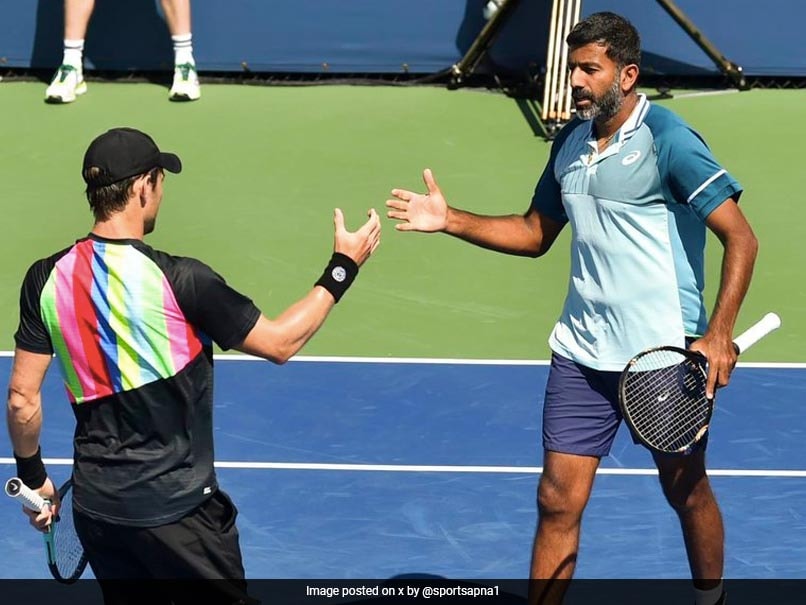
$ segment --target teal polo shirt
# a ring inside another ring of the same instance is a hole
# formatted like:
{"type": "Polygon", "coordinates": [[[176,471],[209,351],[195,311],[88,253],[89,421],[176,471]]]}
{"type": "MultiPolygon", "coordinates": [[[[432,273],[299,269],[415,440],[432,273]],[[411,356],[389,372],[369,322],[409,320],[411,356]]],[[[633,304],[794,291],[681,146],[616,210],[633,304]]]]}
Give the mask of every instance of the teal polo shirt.
{"type": "Polygon", "coordinates": [[[536,187],[531,206],[543,215],[572,226],[571,271],[565,305],[548,341],[552,350],[585,366],[604,371],[619,371],[638,352],[651,346],[670,345],[684,346],[686,336],[702,336],[707,326],[707,314],[703,301],[704,278],[705,220],[712,211],[731,197],[737,201],[743,189],[717,162],[701,137],[677,116],[663,107],[653,105],[641,94],[637,106],[605,150],[598,154],[592,121],[573,120],[556,137],[547,166],[536,187]]]}

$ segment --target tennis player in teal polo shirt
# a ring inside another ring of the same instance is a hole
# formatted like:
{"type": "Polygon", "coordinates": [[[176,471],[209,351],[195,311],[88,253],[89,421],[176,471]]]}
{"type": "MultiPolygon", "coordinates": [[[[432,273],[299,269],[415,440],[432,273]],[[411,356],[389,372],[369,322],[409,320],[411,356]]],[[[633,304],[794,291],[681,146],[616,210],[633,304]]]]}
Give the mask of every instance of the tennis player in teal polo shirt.
{"type": "MultiPolygon", "coordinates": [[[[547,253],[566,223],[571,227],[571,270],[566,301],[549,341],[553,353],[543,412],[544,467],[538,490],[538,522],[531,567],[530,603],[560,603],[567,583],[543,581],[571,579],[578,555],[580,523],[601,457],[608,454],[620,423],[617,388],[620,370],[638,351],[661,344],[688,345],[709,358],[708,394],[727,383],[737,359],[731,339],[739,309],[750,283],[758,241],[737,204],[743,189],[716,161],[702,138],[673,113],[652,103],[636,90],[640,60],[640,35],[626,19],[612,13],[596,13],[577,24],[568,36],[570,82],[577,115],[558,135],[529,207],[523,215],[481,216],[448,206],[430,170],[423,172],[428,194],[395,189],[386,204],[400,231],[444,232],[480,246],[509,254],[537,257],[547,253]],[[721,281],[710,320],[703,302],[706,227],[716,234],[724,247],[721,281]]],[[[706,474],[704,445],[686,457],[655,456],[663,492],[680,519],[698,605],[722,604],[725,600],[723,586],[724,534],[721,515],[706,474]]]]}

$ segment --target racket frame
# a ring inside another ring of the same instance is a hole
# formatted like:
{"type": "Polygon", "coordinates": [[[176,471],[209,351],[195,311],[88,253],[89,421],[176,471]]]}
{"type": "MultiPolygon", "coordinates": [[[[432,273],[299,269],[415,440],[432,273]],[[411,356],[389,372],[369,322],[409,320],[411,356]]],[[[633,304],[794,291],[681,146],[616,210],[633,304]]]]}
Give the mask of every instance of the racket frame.
{"type": "Polygon", "coordinates": [[[625,402],[625,387],[632,368],[645,356],[661,351],[676,353],[685,358],[681,363],[685,363],[685,359],[695,362],[696,366],[707,380],[707,372],[706,368],[707,360],[704,355],[698,352],[673,346],[660,346],[647,349],[634,356],[626,365],[619,378],[618,393],[618,400],[621,413],[632,435],[644,446],[655,453],[676,456],[685,456],[691,454],[697,445],[707,433],[713,413],[716,398],[708,399],[707,414],[705,421],[698,431],[693,440],[683,447],[676,450],[670,450],[659,448],[644,437],[635,426],[632,415],[625,402]]]}
{"type": "MultiPolygon", "coordinates": [[[[73,573],[68,577],[63,577],[60,572],[56,560],[56,549],[55,534],[61,516],[57,515],[43,534],[46,550],[47,564],[53,578],[57,581],[64,584],[72,584],[79,579],[86,567],[87,563],[86,555],[82,548],[82,553],[73,573]]],[[[50,501],[41,497],[38,493],[28,487],[17,478],[7,481],[5,490],[8,495],[22,502],[26,508],[40,512],[46,507],[50,505],[50,501]]],[[[72,488],[72,478],[69,478],[58,490],[60,500],[64,500],[72,488]]]]}
{"type": "MultiPolygon", "coordinates": [[[[644,350],[632,358],[627,364],[622,372],[619,380],[618,395],[619,405],[622,415],[635,438],[651,451],[664,454],[679,455],[686,455],[690,453],[698,442],[704,437],[708,430],[713,412],[716,397],[708,399],[707,416],[706,421],[689,445],[677,451],[669,451],[657,448],[651,444],[635,429],[635,425],[624,403],[625,399],[624,394],[625,383],[632,367],[643,357],[659,350],[677,353],[691,360],[695,360],[707,379],[707,358],[699,352],[672,346],[661,346],[644,350]]],[[[734,339],[733,343],[737,355],[744,353],[752,346],[767,335],[779,328],[782,324],[781,318],[775,312],[769,312],[758,321],[734,339]]]]}
{"type": "MultiPolygon", "coordinates": [[[[58,518],[53,522],[45,535],[45,540],[48,558],[47,563],[50,571],[54,579],[59,582],[65,584],[71,584],[76,582],[83,573],[88,563],[86,555],[82,547],[82,553],[78,563],[73,572],[69,577],[63,577],[60,572],[56,561],[55,538],[55,532],[58,526],[58,518]]],[[[72,488],[72,478],[70,478],[58,489],[60,500],[64,500],[72,488]]]]}

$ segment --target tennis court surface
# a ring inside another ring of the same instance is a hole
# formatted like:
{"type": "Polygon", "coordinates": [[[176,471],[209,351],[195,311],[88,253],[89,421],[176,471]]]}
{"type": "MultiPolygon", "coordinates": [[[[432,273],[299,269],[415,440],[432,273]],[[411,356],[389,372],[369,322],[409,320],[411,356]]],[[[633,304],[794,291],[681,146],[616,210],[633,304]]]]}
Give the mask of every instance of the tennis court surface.
{"type": "MultiPolygon", "coordinates": [[[[219,480],[240,508],[239,524],[247,576],[257,579],[387,579],[404,576],[473,580],[520,579],[526,575],[535,519],[535,488],[540,466],[540,407],[547,366],[541,363],[301,358],[281,367],[243,357],[218,358],[215,421],[219,480]]],[[[806,516],[801,505],[806,499],[806,418],[801,409],[806,393],[806,367],[795,364],[755,365],[736,369],[732,384],[719,395],[710,444],[711,477],[724,513],[727,536],[726,577],[737,579],[803,579],[806,556],[806,516]]],[[[577,577],[581,579],[681,579],[689,577],[676,517],[663,500],[648,453],[631,442],[623,428],[610,456],[604,459],[585,518],[577,577]]],[[[2,578],[48,578],[40,538],[17,514],[17,503],[7,498],[1,503],[6,526],[2,539],[2,578]]],[[[44,393],[45,418],[42,442],[51,475],[60,483],[70,472],[72,416],[57,373],[51,370],[44,393]]],[[[6,477],[14,473],[13,459],[1,459],[6,477]]],[[[11,358],[0,358],[0,372],[8,373],[11,358]]],[[[11,451],[5,434],[0,449],[11,451]]]]}

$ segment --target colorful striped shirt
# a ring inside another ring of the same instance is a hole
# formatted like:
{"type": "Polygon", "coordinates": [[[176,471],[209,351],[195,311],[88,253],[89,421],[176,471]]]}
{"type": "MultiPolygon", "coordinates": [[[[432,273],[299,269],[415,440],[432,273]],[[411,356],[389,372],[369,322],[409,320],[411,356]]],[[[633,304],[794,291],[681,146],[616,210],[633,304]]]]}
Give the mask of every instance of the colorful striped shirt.
{"type": "Polygon", "coordinates": [[[60,362],[70,401],[79,403],[138,388],[153,381],[170,378],[182,369],[202,351],[202,341],[195,328],[187,322],[166,276],[155,262],[132,246],[122,246],[88,239],[77,244],[56,263],[42,291],[41,312],[60,362]]]}
{"type": "Polygon", "coordinates": [[[75,436],[74,499],[77,510],[108,522],[142,526],[158,525],[176,520],[205,500],[217,487],[213,465],[212,414],[212,341],[225,350],[242,342],[261,314],[251,301],[228,286],[221,277],[196,259],[172,256],[151,248],[139,240],[109,240],[92,235],[48,258],[36,262],[28,271],[22,287],[20,325],[15,337],[18,349],[55,355],[78,423],[75,436]]]}

